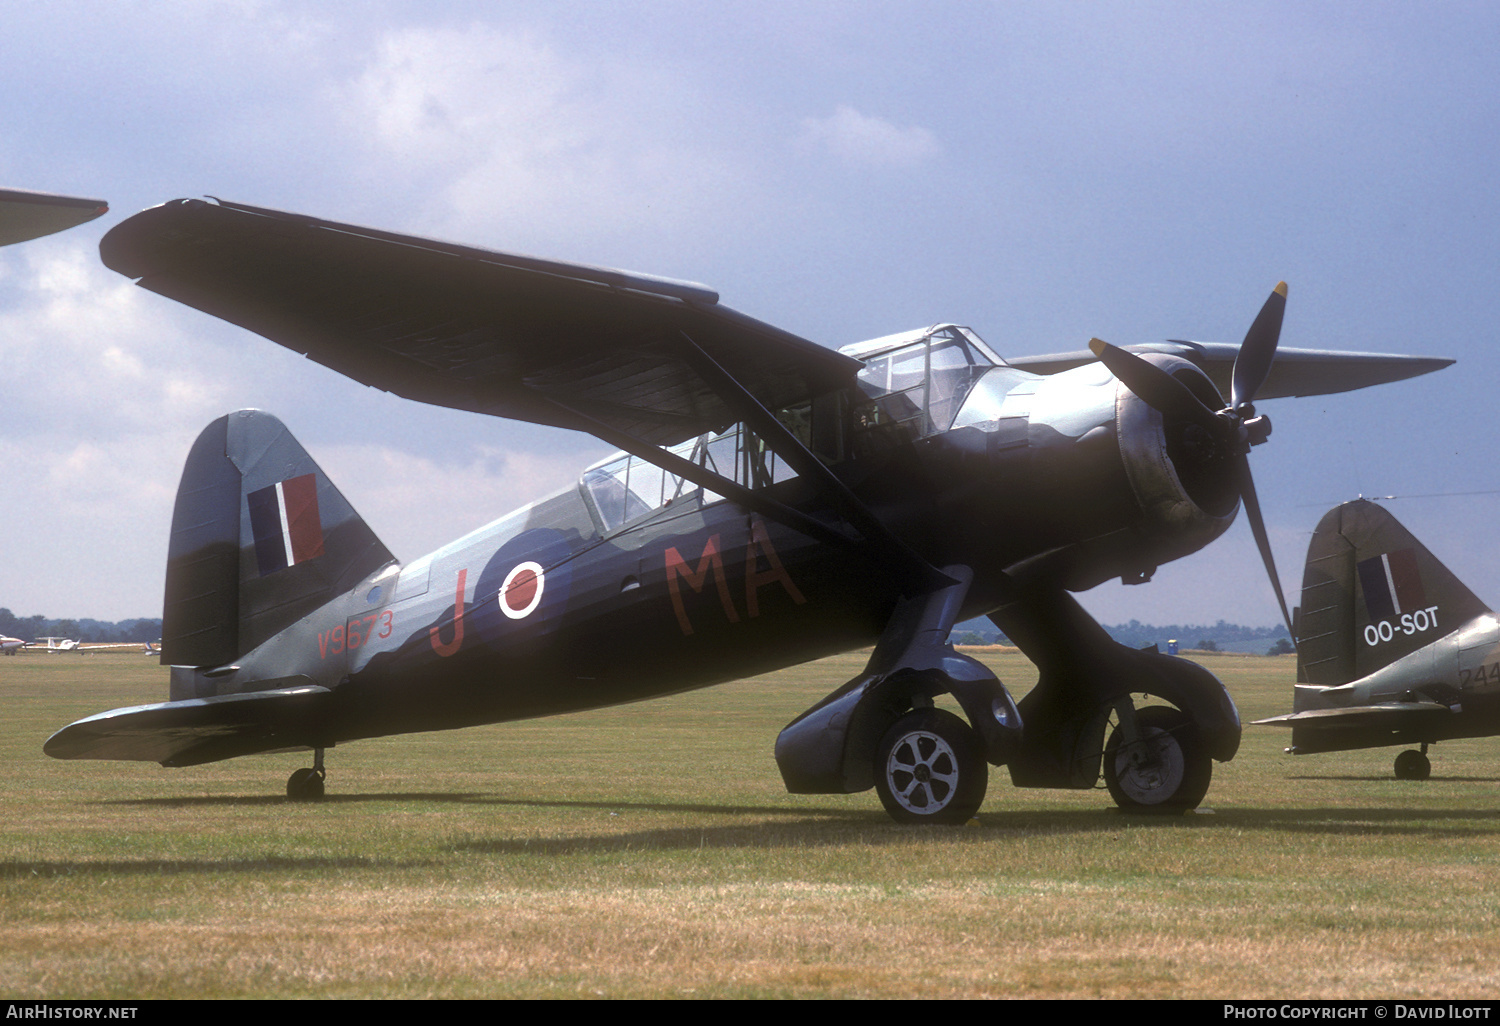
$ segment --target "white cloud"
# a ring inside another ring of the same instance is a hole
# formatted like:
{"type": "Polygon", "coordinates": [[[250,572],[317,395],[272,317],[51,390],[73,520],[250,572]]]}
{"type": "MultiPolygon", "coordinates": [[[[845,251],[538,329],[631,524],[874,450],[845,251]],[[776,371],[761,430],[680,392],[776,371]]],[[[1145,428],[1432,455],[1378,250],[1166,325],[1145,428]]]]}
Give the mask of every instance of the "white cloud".
{"type": "Polygon", "coordinates": [[[911,167],[932,159],[941,154],[941,146],[931,132],[919,126],[903,127],[881,118],[863,114],[849,105],[838,105],[833,114],[824,118],[807,118],[802,122],[806,139],[826,148],[836,156],[851,163],[889,167],[911,167]]]}
{"type": "Polygon", "coordinates": [[[427,209],[416,217],[427,231],[461,239],[503,238],[507,247],[545,245],[559,237],[585,245],[602,236],[668,229],[732,204],[732,195],[743,188],[719,157],[687,142],[681,121],[691,116],[685,90],[664,80],[661,72],[597,61],[585,64],[563,55],[536,35],[478,25],[465,29],[418,27],[391,30],[374,46],[359,75],[332,90],[347,133],[378,167],[384,190],[396,185],[427,209]]]}
{"type": "Polygon", "coordinates": [[[196,337],[218,330],[203,317],[151,294],[102,267],[86,234],[6,249],[0,260],[6,271],[0,285],[0,463],[6,484],[0,488],[0,525],[5,541],[5,559],[0,564],[0,603],[18,613],[118,618],[157,615],[172,506],[182,458],[199,430],[231,404],[236,385],[254,376],[245,353],[209,344],[196,337]]]}
{"type": "Polygon", "coordinates": [[[527,503],[576,484],[581,470],[605,450],[601,443],[577,435],[576,452],[553,454],[502,450],[489,445],[465,446],[457,460],[445,462],[382,445],[339,445],[308,450],[334,484],[400,560],[409,561],[509,513],[527,503]]]}
{"type": "Polygon", "coordinates": [[[0,424],[11,439],[59,432],[101,440],[186,427],[207,419],[227,391],[224,373],[215,373],[215,354],[193,346],[185,316],[196,316],[142,290],[101,266],[89,242],[71,242],[23,247],[5,258],[10,268],[0,300],[0,350],[4,355],[5,376],[0,382],[0,424]]]}
{"type": "Polygon", "coordinates": [[[0,604],[21,615],[74,616],[114,619],[159,615],[167,542],[177,471],[164,456],[163,436],[133,435],[79,441],[60,432],[18,441],[0,436],[0,462],[6,484],[0,488],[0,521],[5,539],[4,560],[0,568],[0,604]]]}

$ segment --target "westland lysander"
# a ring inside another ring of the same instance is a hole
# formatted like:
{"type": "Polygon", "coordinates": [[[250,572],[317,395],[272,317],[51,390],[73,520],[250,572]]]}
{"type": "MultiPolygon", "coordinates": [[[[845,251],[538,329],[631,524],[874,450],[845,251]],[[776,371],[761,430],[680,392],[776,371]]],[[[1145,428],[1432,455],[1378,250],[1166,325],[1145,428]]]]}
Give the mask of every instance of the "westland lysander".
{"type": "Polygon", "coordinates": [[[187,200],[147,210],[114,228],[100,244],[105,263],[150,289],[250,329],[365,383],[420,401],[588,432],[622,449],[568,488],[412,562],[398,562],[275,417],[247,410],[214,421],[191,448],[178,495],[170,543],[162,653],[171,670],[171,702],[102,713],[66,727],[45,745],[58,758],[138,759],[182,767],[270,750],[313,749],[316,761],[287,782],[292,798],[323,794],[325,749],[354,739],[563,713],[702,687],[873,643],[866,671],[793,720],[776,740],[776,760],[791,791],[841,794],[875,787],[893,817],[916,822],[965,821],[983,801],[989,765],[1006,766],[1017,786],[1091,788],[1102,775],[1122,808],[1187,809],[1204,797],[1214,762],[1236,754],[1241,722],[1222,685],[1196,664],[1115,644],[1069,594],[1113,578],[1142,583],[1164,562],[1194,552],[1227,530],[1243,501],[1268,568],[1272,564],[1246,456],[1271,430],[1251,399],[1342,391],[1438,369],[1449,360],[1277,349],[1286,287],[1274,290],[1241,345],[1176,342],[1005,361],[969,329],[947,323],[832,351],[728,309],[703,285],[483,251],[239,205],[187,200]],[[1040,682],[1018,706],[989,669],[946,644],[955,621],[986,614],[1040,667],[1040,682]],[[934,704],[951,695],[962,716],[934,704]]]}

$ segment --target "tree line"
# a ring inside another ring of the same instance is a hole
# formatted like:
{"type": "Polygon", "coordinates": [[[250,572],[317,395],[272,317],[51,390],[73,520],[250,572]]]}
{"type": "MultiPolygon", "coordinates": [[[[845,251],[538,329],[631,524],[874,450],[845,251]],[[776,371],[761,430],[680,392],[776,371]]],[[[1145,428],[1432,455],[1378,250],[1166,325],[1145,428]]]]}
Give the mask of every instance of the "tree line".
{"type": "MultiPolygon", "coordinates": [[[[154,642],[161,638],[162,620],[147,618],[108,622],[86,619],[49,619],[42,616],[18,617],[6,608],[0,608],[0,634],[29,641],[39,637],[66,637],[89,643],[154,642]]],[[[1152,625],[1133,620],[1127,624],[1105,625],[1105,629],[1113,639],[1135,649],[1155,644],[1165,651],[1167,641],[1176,639],[1186,648],[1214,650],[1228,644],[1263,640],[1274,642],[1287,636],[1284,626],[1252,627],[1228,623],[1222,619],[1212,625],[1152,625]]],[[[957,624],[950,638],[955,644],[1004,644],[1009,641],[988,619],[976,619],[957,624]]]]}
{"type": "MultiPolygon", "coordinates": [[[[1104,629],[1115,641],[1133,648],[1145,648],[1154,644],[1165,652],[1169,640],[1177,640],[1182,647],[1213,651],[1227,645],[1264,640],[1273,643],[1279,639],[1287,639],[1287,651],[1292,650],[1285,626],[1253,627],[1229,623],[1221,619],[1213,625],[1152,625],[1133,620],[1126,624],[1104,625],[1104,629]]],[[[1005,644],[1009,641],[988,619],[975,619],[957,624],[951,635],[952,642],[958,644],[1005,644]]]]}
{"type": "Polygon", "coordinates": [[[89,619],[50,619],[40,615],[19,618],[7,608],[0,608],[0,634],[28,641],[41,637],[62,637],[89,643],[145,643],[160,640],[163,622],[159,619],[135,619],[116,622],[106,622],[89,619]]]}

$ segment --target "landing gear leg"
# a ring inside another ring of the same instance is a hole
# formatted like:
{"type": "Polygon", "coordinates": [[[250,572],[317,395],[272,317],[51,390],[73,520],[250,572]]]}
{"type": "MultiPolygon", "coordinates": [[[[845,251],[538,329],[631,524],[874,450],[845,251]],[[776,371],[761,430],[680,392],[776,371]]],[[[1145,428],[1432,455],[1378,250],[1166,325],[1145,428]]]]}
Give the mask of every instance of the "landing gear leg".
{"type": "Polygon", "coordinates": [[[1430,761],[1427,757],[1428,743],[1424,742],[1421,747],[1421,751],[1409,750],[1399,753],[1394,762],[1394,773],[1396,778],[1402,780],[1425,780],[1429,778],[1431,769],[1430,761]]]}
{"type": "Polygon", "coordinates": [[[1022,725],[1013,701],[993,671],[973,658],[956,652],[946,640],[961,610],[973,575],[969,567],[944,566],[952,585],[908,597],[898,602],[863,672],[793,721],[779,735],[774,753],[788,790],[796,794],[853,793],[875,787],[892,818],[905,823],[966,823],[980,806],[987,786],[988,765],[1001,765],[1021,743],[1022,725]],[[964,718],[933,708],[934,697],[951,693],[963,710],[964,718]]]}
{"type": "Polygon", "coordinates": [[[324,765],[324,748],[315,748],[314,767],[299,769],[292,773],[287,782],[286,790],[288,801],[318,801],[324,797],[326,772],[324,765]]]}
{"type": "Polygon", "coordinates": [[[1102,773],[1119,808],[1132,812],[1179,811],[1196,807],[1203,800],[1211,778],[1213,761],[1230,761],[1239,747],[1241,730],[1238,713],[1222,683],[1197,664],[1151,651],[1133,650],[1112,640],[1067,592],[1037,587],[988,615],[1039,669],[1039,682],[1017,706],[1025,724],[1024,744],[1007,763],[1014,784],[1025,787],[1093,788],[1102,773]],[[1134,696],[1148,695],[1177,708],[1150,706],[1136,709],[1134,696]],[[1105,741],[1111,711],[1117,715],[1120,727],[1105,741]]]}

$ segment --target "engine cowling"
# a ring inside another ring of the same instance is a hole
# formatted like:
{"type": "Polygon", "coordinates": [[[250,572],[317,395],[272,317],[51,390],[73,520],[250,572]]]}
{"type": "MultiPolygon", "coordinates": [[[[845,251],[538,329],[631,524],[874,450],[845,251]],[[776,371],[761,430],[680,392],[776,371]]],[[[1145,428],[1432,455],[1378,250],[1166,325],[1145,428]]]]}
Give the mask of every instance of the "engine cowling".
{"type": "MultiPolygon", "coordinates": [[[[1117,576],[1128,581],[1146,581],[1159,565],[1192,553],[1227,531],[1240,506],[1231,464],[1219,445],[1194,425],[1165,418],[1118,381],[1102,364],[1092,364],[1044,377],[1007,367],[996,368],[977,383],[954,423],[956,429],[974,428],[985,433],[991,484],[979,509],[970,497],[970,512],[988,533],[1005,569],[1013,576],[1082,591],[1117,576]]],[[[1149,358],[1212,404],[1219,404],[1212,381],[1186,359],[1154,354],[1149,358]]]]}
{"type": "MultiPolygon", "coordinates": [[[[1222,535],[1230,527],[1239,508],[1239,495],[1227,451],[1197,425],[1156,412],[1118,380],[1115,384],[1116,430],[1121,460],[1142,515],[1142,529],[1152,541],[1158,564],[1190,554],[1222,535]]],[[[1211,406],[1223,405],[1211,381],[1196,366],[1179,357],[1151,354],[1143,358],[1169,372],[1211,406]]]]}

